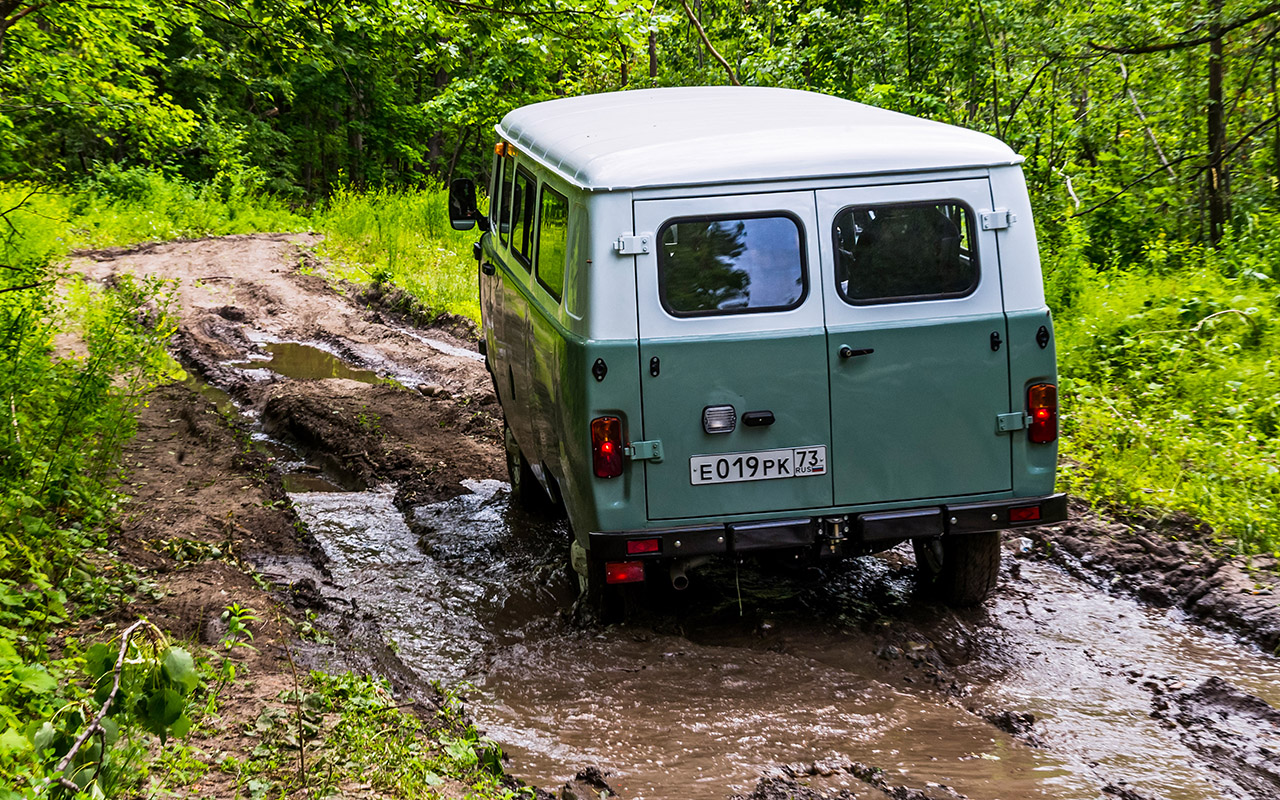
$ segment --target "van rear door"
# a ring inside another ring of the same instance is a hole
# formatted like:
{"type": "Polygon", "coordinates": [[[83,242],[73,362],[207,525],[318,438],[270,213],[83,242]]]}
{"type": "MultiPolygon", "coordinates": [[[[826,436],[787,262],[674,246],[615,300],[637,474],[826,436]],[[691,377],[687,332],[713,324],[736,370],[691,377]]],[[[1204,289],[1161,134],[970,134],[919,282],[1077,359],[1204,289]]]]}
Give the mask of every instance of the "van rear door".
{"type": "Polygon", "coordinates": [[[983,230],[982,215],[993,208],[986,178],[817,191],[817,215],[824,229],[821,239],[831,397],[832,452],[831,459],[835,505],[939,498],[1002,492],[1011,489],[1011,437],[999,434],[997,417],[1010,411],[1008,349],[995,230],[983,230]]]}
{"type": "Polygon", "coordinates": [[[779,194],[642,201],[634,203],[635,232],[651,234],[649,250],[636,255],[643,416],[642,433],[631,430],[631,440],[661,441],[662,459],[644,461],[648,518],[658,520],[823,507],[832,501],[830,419],[819,249],[812,191],[779,194]]]}

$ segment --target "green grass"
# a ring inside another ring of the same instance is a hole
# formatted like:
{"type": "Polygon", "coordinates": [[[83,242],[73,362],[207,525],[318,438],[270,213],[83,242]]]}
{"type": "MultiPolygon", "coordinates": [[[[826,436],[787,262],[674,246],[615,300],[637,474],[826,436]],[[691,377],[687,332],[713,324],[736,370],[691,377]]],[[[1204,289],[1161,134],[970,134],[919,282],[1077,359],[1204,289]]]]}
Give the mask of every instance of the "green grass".
{"type": "MultiPolygon", "coordinates": [[[[233,778],[239,796],[272,798],[293,796],[330,797],[371,789],[379,796],[412,800],[464,796],[473,800],[510,800],[533,797],[532,789],[516,789],[503,773],[501,749],[467,721],[456,696],[445,691],[439,711],[425,721],[400,707],[384,681],[366,676],[313,672],[304,677],[300,693],[286,692],[257,718],[248,733],[260,741],[245,754],[224,754],[216,768],[233,778]]],[[[183,770],[191,783],[204,774],[196,758],[183,770]]]]}
{"type": "Polygon", "coordinates": [[[1147,244],[1145,261],[1104,270],[1059,256],[1050,266],[1048,291],[1056,310],[1063,407],[1063,482],[1068,490],[1102,506],[1159,516],[1182,511],[1210,524],[1223,548],[1243,553],[1280,551],[1280,331],[1280,286],[1263,270],[1277,242],[1257,235],[1236,237],[1217,252],[1157,241],[1147,244]]]}
{"type": "Polygon", "coordinates": [[[433,188],[424,190],[376,190],[365,192],[338,191],[323,210],[318,210],[313,217],[315,229],[326,236],[319,252],[331,260],[336,276],[359,283],[391,283],[405,290],[432,311],[452,313],[479,321],[476,264],[470,252],[477,232],[458,233],[452,230],[448,217],[446,189],[433,188]]]}

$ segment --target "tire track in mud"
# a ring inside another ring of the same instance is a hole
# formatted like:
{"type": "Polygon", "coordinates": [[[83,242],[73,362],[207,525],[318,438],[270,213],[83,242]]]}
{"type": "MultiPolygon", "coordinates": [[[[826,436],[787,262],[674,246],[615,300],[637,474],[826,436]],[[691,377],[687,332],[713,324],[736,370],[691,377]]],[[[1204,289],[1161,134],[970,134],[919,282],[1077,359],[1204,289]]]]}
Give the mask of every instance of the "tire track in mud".
{"type": "Polygon", "coordinates": [[[595,785],[576,776],[588,763],[613,772],[607,781],[627,797],[976,797],[1266,798],[1280,796],[1275,751],[1280,745],[1280,671],[1274,660],[1184,624],[1181,617],[1106,594],[1037,561],[1061,531],[1037,531],[1038,548],[1016,543],[1005,556],[1006,582],[989,609],[954,613],[911,595],[911,559],[893,552],[816,574],[789,575],[753,565],[707,568],[689,593],[660,601],[645,618],[615,629],[586,628],[574,620],[572,584],[563,568],[566,530],[506,508],[499,408],[459,320],[440,320],[432,330],[413,330],[399,317],[352,303],[353,296],[376,302],[386,291],[359,291],[298,270],[314,237],[260,234],[97,253],[75,265],[94,280],[125,271],[175,278],[182,324],[174,346],[186,366],[235,400],[239,412],[272,443],[275,464],[305,485],[348,490],[292,494],[292,502],[327,555],[327,565],[302,554],[258,553],[257,568],[282,583],[294,603],[316,609],[338,642],[311,655],[330,666],[377,670],[405,687],[442,677],[478,684],[476,714],[515,755],[512,772],[538,784],[595,785]],[[268,368],[271,347],[298,342],[385,380],[327,377],[323,367],[290,379],[268,368]]]}

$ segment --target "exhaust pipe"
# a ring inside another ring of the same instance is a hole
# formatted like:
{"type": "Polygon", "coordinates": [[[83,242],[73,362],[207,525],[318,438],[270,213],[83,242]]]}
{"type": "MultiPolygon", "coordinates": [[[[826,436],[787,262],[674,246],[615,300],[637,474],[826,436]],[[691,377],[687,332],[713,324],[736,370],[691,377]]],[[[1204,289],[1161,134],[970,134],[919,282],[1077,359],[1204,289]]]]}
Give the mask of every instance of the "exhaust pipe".
{"type": "Polygon", "coordinates": [[[685,562],[674,562],[671,566],[669,572],[672,588],[678,591],[683,591],[689,586],[689,580],[685,572],[685,562]]]}

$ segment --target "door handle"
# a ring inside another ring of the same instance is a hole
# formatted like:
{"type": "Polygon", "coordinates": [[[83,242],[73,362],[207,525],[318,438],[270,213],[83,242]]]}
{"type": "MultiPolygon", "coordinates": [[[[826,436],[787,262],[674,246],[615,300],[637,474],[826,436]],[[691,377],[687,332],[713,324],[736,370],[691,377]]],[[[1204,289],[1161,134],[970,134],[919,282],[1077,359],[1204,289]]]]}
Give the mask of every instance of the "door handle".
{"type": "Polygon", "coordinates": [[[495,268],[492,262],[482,262],[480,268],[482,273],[486,275],[495,275],[495,268]]]}
{"type": "Polygon", "coordinates": [[[839,355],[842,359],[846,359],[873,354],[874,348],[867,348],[855,349],[847,345],[841,345],[839,349],[839,355]]]}
{"type": "Polygon", "coordinates": [[[742,417],[744,425],[751,427],[764,426],[772,425],[775,421],[775,416],[770,410],[763,410],[761,411],[755,411],[745,412],[742,417]]]}

